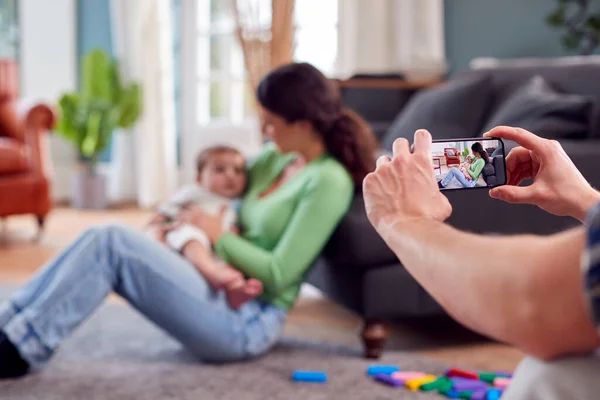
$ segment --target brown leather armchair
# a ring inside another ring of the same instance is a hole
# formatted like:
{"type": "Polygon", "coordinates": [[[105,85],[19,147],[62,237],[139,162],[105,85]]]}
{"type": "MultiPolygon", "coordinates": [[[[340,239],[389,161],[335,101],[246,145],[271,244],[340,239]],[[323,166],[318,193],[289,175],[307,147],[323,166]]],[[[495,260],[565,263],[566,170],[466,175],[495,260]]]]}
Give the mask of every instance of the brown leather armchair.
{"type": "Polygon", "coordinates": [[[457,148],[444,148],[444,152],[446,163],[446,164],[449,168],[452,165],[460,165],[461,163],[460,154],[457,148]]]}
{"type": "Polygon", "coordinates": [[[34,104],[29,106],[18,101],[18,73],[16,63],[10,60],[0,60],[0,218],[20,214],[32,214],[36,216],[41,230],[46,216],[51,208],[50,185],[49,154],[43,135],[53,128],[55,121],[55,116],[53,112],[48,106],[41,104],[34,104]]]}

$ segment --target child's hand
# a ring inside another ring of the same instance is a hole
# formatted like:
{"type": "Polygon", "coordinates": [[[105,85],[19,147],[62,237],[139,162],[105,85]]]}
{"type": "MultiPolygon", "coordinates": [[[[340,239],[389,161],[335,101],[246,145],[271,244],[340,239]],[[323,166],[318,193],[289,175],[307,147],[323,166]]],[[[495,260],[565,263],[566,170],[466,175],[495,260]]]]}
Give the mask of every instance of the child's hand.
{"type": "Polygon", "coordinates": [[[174,223],[159,223],[151,224],[146,227],[145,232],[149,234],[153,238],[159,242],[165,244],[166,242],[166,234],[170,231],[177,228],[180,223],[176,222],[174,223]]]}

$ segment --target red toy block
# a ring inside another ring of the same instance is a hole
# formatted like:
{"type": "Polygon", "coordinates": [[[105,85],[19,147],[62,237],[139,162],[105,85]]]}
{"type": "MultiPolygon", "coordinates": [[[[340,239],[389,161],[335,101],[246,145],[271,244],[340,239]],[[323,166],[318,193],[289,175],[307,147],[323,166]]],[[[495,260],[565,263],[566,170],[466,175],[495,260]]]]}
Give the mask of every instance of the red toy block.
{"type": "Polygon", "coordinates": [[[478,380],[478,374],[469,371],[463,370],[456,368],[451,368],[446,371],[446,376],[449,377],[460,377],[468,379],[478,380]]]}

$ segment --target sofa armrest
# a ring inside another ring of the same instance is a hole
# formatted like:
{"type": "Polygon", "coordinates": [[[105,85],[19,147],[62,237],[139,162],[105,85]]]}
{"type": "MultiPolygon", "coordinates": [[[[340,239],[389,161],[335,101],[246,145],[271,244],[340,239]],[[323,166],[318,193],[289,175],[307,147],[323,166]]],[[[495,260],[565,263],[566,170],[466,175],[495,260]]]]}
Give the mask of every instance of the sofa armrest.
{"type": "Polygon", "coordinates": [[[350,208],[348,212],[341,222],[329,241],[323,252],[322,257],[326,259],[329,264],[339,268],[358,268],[363,270],[367,270],[374,266],[388,264],[397,260],[396,256],[388,247],[375,230],[369,221],[366,214],[362,193],[356,193],[350,208]]]}
{"type": "Polygon", "coordinates": [[[47,133],[54,128],[56,121],[56,116],[54,111],[47,105],[39,103],[33,103],[25,101],[20,101],[17,108],[21,121],[24,141],[29,150],[29,161],[33,172],[38,173],[43,176],[48,177],[50,174],[50,155],[49,148],[46,138],[42,135],[47,133]]]}

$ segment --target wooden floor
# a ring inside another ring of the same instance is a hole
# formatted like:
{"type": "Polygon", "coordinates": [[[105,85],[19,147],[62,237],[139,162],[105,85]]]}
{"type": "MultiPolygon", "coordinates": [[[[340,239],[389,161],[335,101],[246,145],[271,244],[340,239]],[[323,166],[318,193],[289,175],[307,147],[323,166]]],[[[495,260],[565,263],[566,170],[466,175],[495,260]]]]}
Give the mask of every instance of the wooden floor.
{"type": "MultiPolygon", "coordinates": [[[[26,281],[39,267],[72,241],[77,235],[90,226],[111,221],[116,221],[136,227],[142,226],[149,216],[147,212],[131,208],[113,210],[100,212],[78,211],[66,208],[61,208],[53,211],[47,222],[44,234],[39,241],[35,241],[37,225],[32,217],[10,217],[0,228],[0,282],[20,284],[26,281]]],[[[512,370],[523,356],[520,352],[508,346],[492,342],[471,333],[451,321],[445,320],[412,321],[394,324],[391,328],[391,337],[388,344],[388,349],[410,351],[451,364],[491,370],[512,370]]],[[[312,339],[355,346],[359,344],[358,335],[361,321],[357,316],[326,299],[313,289],[307,287],[303,291],[299,301],[291,313],[286,333],[295,336],[308,336],[312,339]]],[[[114,296],[110,301],[121,301],[114,296]]]]}

